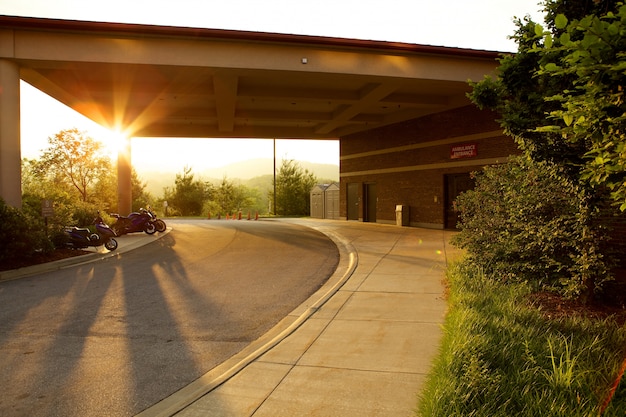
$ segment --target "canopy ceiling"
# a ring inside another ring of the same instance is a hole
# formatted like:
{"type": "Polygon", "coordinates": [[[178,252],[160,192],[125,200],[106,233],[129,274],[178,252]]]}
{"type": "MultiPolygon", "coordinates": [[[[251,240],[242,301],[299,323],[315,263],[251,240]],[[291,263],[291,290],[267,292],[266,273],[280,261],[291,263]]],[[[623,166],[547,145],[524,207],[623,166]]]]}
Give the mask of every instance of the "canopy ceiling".
{"type": "Polygon", "coordinates": [[[371,41],[204,29],[71,21],[0,16],[0,59],[9,59],[19,63],[21,79],[104,126],[123,129],[133,137],[333,138],[462,106],[467,105],[468,79],[478,81],[497,67],[497,52],[371,41]]]}

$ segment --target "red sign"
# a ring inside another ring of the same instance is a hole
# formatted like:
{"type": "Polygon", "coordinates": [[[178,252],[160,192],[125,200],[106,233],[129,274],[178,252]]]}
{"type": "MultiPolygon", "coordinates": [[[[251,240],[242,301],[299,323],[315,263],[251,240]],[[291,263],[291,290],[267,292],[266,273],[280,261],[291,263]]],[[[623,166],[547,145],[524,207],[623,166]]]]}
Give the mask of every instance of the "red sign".
{"type": "Polygon", "coordinates": [[[451,159],[468,158],[477,156],[477,143],[469,143],[465,144],[455,145],[451,147],[451,151],[450,156],[451,159]]]}

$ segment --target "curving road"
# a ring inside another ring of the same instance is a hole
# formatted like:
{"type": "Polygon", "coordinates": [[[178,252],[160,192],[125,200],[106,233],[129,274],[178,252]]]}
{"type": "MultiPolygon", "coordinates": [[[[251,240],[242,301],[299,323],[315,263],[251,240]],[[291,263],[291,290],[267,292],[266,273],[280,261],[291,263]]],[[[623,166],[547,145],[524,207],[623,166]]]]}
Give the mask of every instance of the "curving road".
{"type": "Polygon", "coordinates": [[[0,366],[3,382],[0,392],[0,416],[132,416],[193,381],[258,338],[316,291],[334,271],[339,259],[338,250],[330,240],[319,232],[296,225],[270,221],[231,221],[180,220],[167,222],[173,229],[169,234],[153,243],[116,257],[22,279],[0,283],[0,366]]]}

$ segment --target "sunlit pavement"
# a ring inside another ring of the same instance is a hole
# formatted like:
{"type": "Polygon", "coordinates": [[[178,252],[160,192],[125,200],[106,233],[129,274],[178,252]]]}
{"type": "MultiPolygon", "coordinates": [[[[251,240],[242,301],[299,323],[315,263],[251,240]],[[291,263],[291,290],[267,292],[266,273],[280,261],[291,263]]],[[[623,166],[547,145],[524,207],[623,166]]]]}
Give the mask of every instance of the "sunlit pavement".
{"type": "Polygon", "coordinates": [[[336,272],[325,286],[263,337],[239,354],[180,391],[143,412],[139,416],[298,416],[411,416],[415,408],[418,396],[441,340],[441,327],[446,309],[442,284],[445,268],[460,253],[447,243],[452,232],[353,222],[302,219],[286,220],[319,230],[334,240],[340,250],[341,260],[336,272]]]}
{"type": "MultiPolygon", "coordinates": [[[[446,308],[442,282],[447,264],[460,253],[447,243],[452,232],[356,222],[304,219],[274,220],[292,222],[318,230],[332,239],[339,249],[341,258],[337,270],[324,286],[262,337],[240,352],[184,388],[142,412],[139,416],[321,416],[411,416],[415,408],[418,396],[439,346],[442,324],[446,308]]],[[[103,249],[77,259],[1,273],[0,280],[14,279],[52,269],[61,269],[77,262],[92,262],[123,253],[158,239],[164,235],[133,234],[120,238],[118,250],[110,253],[103,249]]]]}

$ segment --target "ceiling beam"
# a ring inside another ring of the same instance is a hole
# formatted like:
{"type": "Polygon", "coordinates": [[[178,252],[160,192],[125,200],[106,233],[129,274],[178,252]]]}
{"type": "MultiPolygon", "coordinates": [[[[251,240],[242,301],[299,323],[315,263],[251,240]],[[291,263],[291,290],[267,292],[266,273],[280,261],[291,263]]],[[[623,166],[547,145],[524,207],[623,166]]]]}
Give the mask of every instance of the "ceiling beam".
{"type": "Polygon", "coordinates": [[[218,73],[213,76],[213,82],[215,94],[216,112],[218,119],[218,130],[221,132],[232,132],[234,127],[235,114],[237,98],[238,78],[235,74],[218,73]]]}
{"type": "Polygon", "coordinates": [[[359,101],[351,105],[341,107],[334,115],[333,120],[328,123],[322,125],[316,129],[316,134],[329,134],[334,130],[347,122],[354,117],[370,108],[395,91],[399,87],[394,83],[386,83],[382,84],[367,84],[361,91],[359,101]]]}

